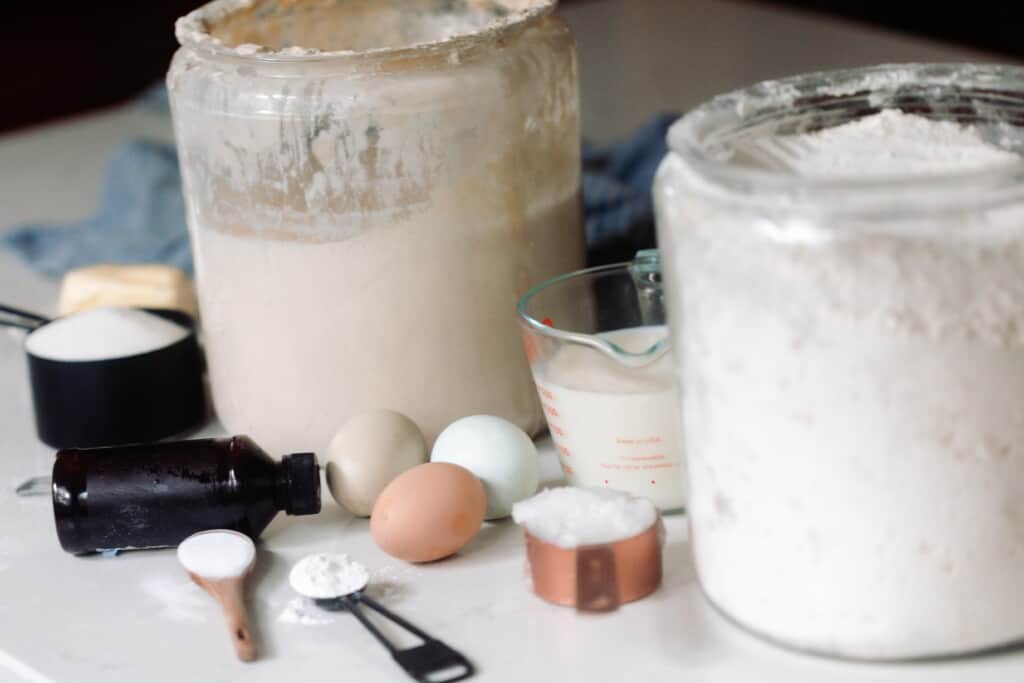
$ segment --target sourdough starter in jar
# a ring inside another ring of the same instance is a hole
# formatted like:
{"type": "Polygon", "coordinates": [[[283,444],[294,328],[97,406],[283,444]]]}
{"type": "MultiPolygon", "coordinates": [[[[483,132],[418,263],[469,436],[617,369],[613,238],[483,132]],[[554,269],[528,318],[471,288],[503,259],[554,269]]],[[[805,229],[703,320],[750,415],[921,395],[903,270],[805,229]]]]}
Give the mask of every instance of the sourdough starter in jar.
{"type": "Polygon", "coordinates": [[[516,328],[515,302],[534,283],[582,266],[584,254],[579,193],[580,171],[575,57],[567,26],[551,13],[553,0],[390,0],[326,3],[315,0],[216,0],[178,22],[179,49],[168,77],[185,188],[213,397],[218,415],[230,432],[250,434],[273,451],[321,450],[348,417],[368,409],[393,409],[413,418],[431,441],[450,421],[469,414],[498,414],[533,434],[542,424],[542,415],[516,328]]]}
{"type": "MultiPolygon", "coordinates": [[[[928,201],[920,208],[930,234],[901,234],[891,229],[896,215],[859,207],[857,216],[794,214],[788,221],[716,196],[681,155],[669,155],[660,172],[657,191],[659,228],[666,268],[684,407],[684,447],[688,460],[692,540],[701,586],[713,604],[745,626],[791,646],[842,656],[885,659],[960,654],[1024,638],[1024,216],[1018,195],[986,212],[970,205],[927,214],[928,201]]],[[[1019,170],[1021,160],[976,127],[885,109],[831,128],[740,139],[731,148],[734,163],[801,178],[850,181],[888,179],[910,197],[932,178],[959,173],[1019,170]]]]}

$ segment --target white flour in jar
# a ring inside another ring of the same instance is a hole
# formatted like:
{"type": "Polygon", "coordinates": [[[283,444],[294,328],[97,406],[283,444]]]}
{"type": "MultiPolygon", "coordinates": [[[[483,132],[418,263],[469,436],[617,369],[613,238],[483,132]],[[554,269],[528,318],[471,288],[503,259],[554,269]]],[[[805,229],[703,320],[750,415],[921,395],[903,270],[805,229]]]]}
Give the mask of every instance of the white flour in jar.
{"type": "MultiPolygon", "coordinates": [[[[973,229],[987,227],[975,210],[934,215],[950,231],[949,240],[862,234],[847,240],[837,225],[816,224],[820,239],[805,242],[767,239],[757,218],[712,210],[687,217],[685,230],[668,231],[685,314],[681,362],[692,537],[701,584],[711,601],[747,626],[790,644],[848,656],[882,658],[965,652],[1024,637],[1024,313],[1024,242],[1003,236],[979,240],[973,229]]],[[[1017,156],[985,143],[977,130],[888,110],[853,123],[780,141],[759,141],[737,151],[739,156],[815,178],[865,178],[931,176],[1020,162],[1017,156]]],[[[680,159],[671,159],[662,173],[683,172],[680,159]]]]}

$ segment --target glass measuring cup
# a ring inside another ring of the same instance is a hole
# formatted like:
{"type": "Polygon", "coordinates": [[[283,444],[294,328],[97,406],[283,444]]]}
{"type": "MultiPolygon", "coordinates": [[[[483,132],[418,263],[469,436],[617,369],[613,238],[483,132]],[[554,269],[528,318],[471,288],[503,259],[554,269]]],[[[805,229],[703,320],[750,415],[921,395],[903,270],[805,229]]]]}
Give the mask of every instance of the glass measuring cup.
{"type": "Polygon", "coordinates": [[[633,261],[572,272],[542,283],[523,295],[518,306],[519,321],[529,361],[545,415],[569,485],[616,488],[651,500],[661,511],[680,509],[684,504],[684,477],[681,447],[681,410],[670,357],[658,250],[639,251],[633,261]]]}

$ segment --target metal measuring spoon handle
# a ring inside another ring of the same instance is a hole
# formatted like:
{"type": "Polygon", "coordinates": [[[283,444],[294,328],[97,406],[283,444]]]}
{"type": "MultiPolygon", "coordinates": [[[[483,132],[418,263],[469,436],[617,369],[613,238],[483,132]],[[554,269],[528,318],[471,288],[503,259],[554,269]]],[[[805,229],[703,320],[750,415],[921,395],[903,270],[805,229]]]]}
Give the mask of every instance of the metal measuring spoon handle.
{"type": "Polygon", "coordinates": [[[35,313],[10,306],[4,304],[0,304],[0,326],[5,326],[19,328],[30,332],[52,320],[35,313]]]}
{"type": "Polygon", "coordinates": [[[353,614],[389,652],[394,660],[414,679],[422,683],[451,683],[464,680],[475,674],[475,668],[467,658],[443,642],[431,636],[360,591],[336,598],[316,599],[315,604],[330,610],[345,609],[353,614]],[[408,648],[400,649],[383,634],[364,613],[361,604],[372,609],[393,623],[422,640],[422,644],[408,648]]]}

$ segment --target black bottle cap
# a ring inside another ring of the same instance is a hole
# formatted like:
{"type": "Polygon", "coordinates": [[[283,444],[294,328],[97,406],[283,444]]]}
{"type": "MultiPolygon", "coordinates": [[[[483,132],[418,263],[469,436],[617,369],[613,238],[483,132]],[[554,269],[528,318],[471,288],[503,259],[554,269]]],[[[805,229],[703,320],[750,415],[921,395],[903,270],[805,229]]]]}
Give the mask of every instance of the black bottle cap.
{"type": "Polygon", "coordinates": [[[311,453],[297,453],[284,456],[281,465],[287,482],[285,494],[285,512],[290,515],[308,515],[320,513],[321,508],[321,501],[319,467],[315,454],[311,453]]]}

